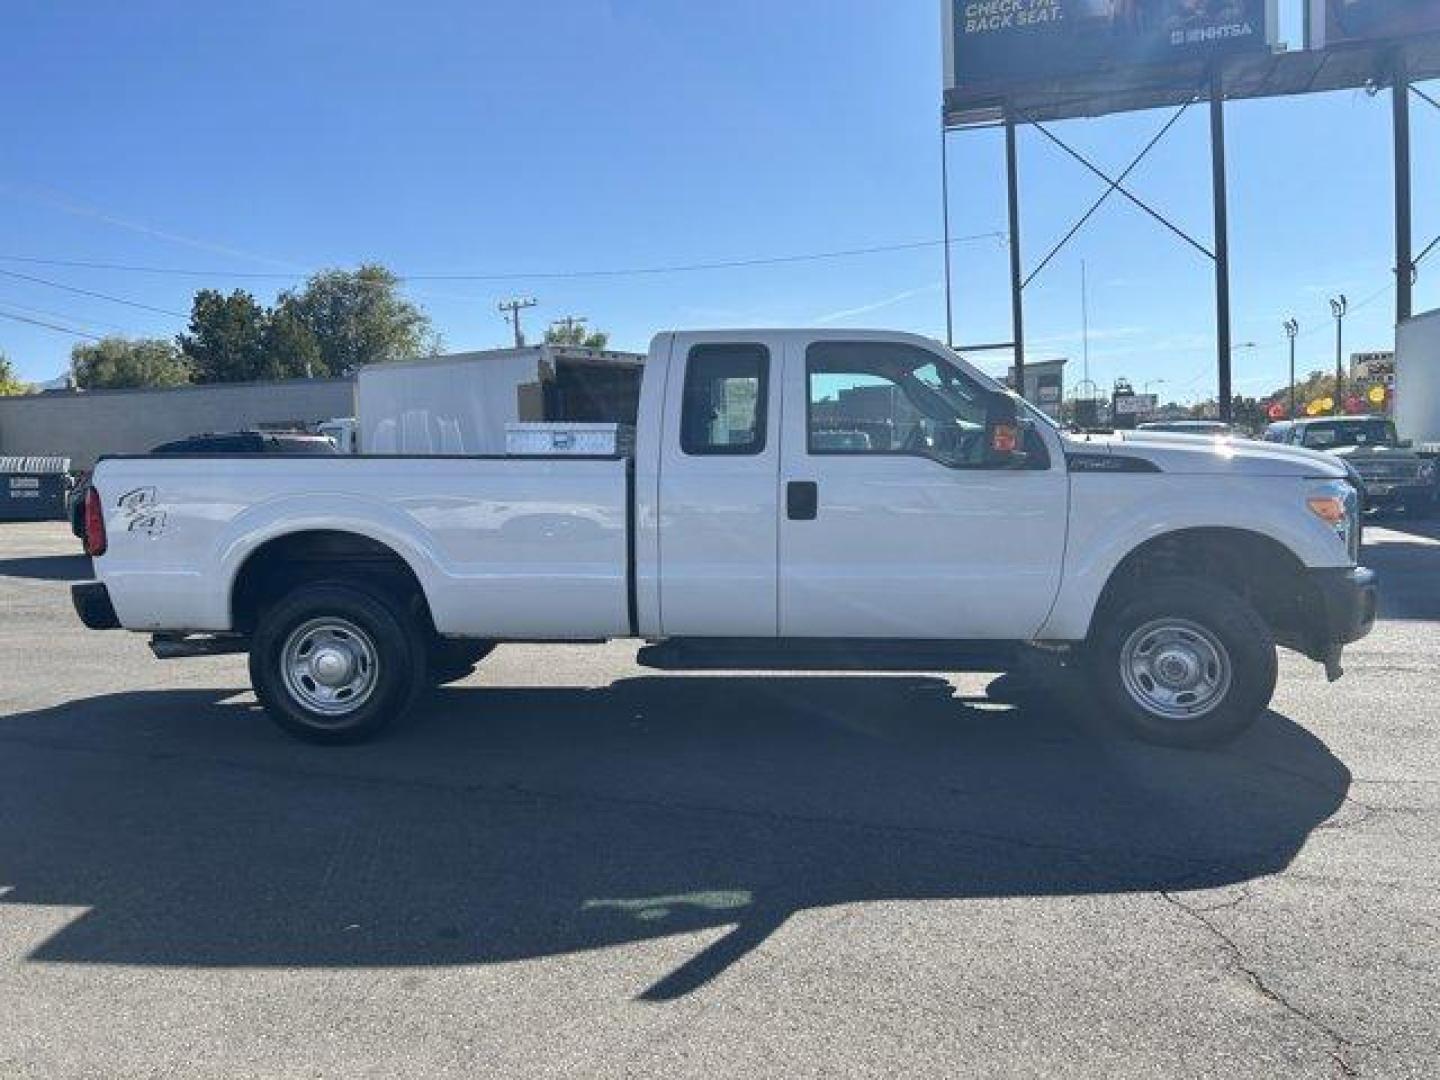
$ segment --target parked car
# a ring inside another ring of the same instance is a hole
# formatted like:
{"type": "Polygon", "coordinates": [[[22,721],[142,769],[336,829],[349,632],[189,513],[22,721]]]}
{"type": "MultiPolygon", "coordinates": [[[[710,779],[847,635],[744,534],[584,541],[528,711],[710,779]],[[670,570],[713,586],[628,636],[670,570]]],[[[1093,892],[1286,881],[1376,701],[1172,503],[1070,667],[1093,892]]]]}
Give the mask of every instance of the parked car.
{"type": "Polygon", "coordinates": [[[1076,438],[941,344],[904,333],[794,330],[659,334],[645,365],[633,448],[585,456],[115,457],[100,462],[86,503],[97,580],[74,586],[75,607],[86,626],[149,632],[160,656],[248,650],[252,682],[265,709],[288,732],[323,743],[364,739],[406,711],[422,688],[452,678],[497,641],[676,640],[696,652],[759,640],[770,663],[783,668],[829,641],[863,657],[944,642],[985,650],[982,671],[1004,669],[1040,655],[1067,655],[1082,677],[1074,686],[1137,736],[1179,746],[1231,739],[1265,711],[1277,678],[1277,642],[1320,662],[1338,679],[1342,646],[1368,633],[1375,619],[1375,575],[1358,565],[1358,495],[1337,458],[1305,449],[1130,431],[1076,438]]]}
{"type": "MultiPolygon", "coordinates": [[[[158,445],[149,452],[155,454],[335,454],[340,452],[333,440],[325,435],[299,432],[271,432],[253,430],[216,434],[212,433],[192,436],[158,445]]],[[[85,500],[92,473],[78,474],[70,498],[68,514],[73,534],[86,545],[85,500]]]]}
{"type": "Polygon", "coordinates": [[[1362,481],[1365,509],[1372,510],[1402,509],[1413,516],[1427,517],[1433,514],[1440,499],[1440,474],[1435,460],[1417,454],[1408,441],[1399,438],[1394,423],[1385,416],[1311,418],[1270,424],[1264,436],[1264,440],[1329,452],[1342,458],[1362,481]]]}
{"type": "Polygon", "coordinates": [[[1236,434],[1232,425],[1218,420],[1202,420],[1149,421],[1139,424],[1137,430],[1181,434],[1190,434],[1202,436],[1219,436],[1236,434]]]}

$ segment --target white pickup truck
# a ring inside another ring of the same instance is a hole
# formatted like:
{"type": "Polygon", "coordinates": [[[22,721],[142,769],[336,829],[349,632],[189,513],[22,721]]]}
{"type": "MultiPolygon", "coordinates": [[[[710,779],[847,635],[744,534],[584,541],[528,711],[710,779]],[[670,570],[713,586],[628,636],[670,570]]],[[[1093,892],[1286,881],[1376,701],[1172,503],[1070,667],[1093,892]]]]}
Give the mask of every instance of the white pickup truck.
{"type": "Polygon", "coordinates": [[[97,580],[74,586],[75,606],[86,626],[152,632],[157,656],[248,650],[253,685],[268,714],[293,734],[328,743],[368,737],[405,710],[424,687],[465,675],[494,643],[683,639],[681,651],[746,643],[784,668],[798,652],[842,639],[849,656],[891,657],[900,644],[987,643],[1018,664],[1025,655],[1068,653],[1103,711],[1140,737],[1185,746],[1234,736],[1266,709],[1275,685],[1277,641],[1323,663],[1338,678],[1341,647],[1367,633],[1376,617],[1374,575],[1356,565],[1360,536],[1356,494],[1341,463],[1321,453],[1245,440],[1131,432],[1102,437],[1069,435],[943,345],[917,336],[881,332],[784,330],[663,333],[654,339],[645,367],[633,451],[604,456],[123,456],[100,461],[86,507],[97,580]]]}

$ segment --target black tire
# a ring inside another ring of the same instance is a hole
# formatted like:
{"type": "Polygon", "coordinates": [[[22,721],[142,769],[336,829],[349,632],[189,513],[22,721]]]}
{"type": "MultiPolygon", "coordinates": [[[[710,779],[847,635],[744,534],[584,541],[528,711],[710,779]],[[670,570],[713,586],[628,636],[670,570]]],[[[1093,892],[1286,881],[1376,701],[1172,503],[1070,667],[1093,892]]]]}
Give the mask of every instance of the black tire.
{"type": "Polygon", "coordinates": [[[288,733],[307,741],[324,744],[356,743],[374,736],[411,707],[426,678],[425,637],[403,602],[383,592],[347,582],[321,582],[298,587],[261,612],[251,640],[249,663],[253,689],[270,718],[288,733]],[[326,659],[316,649],[327,649],[340,659],[326,671],[316,667],[326,659]],[[348,691],[351,697],[316,706],[313,702],[326,694],[343,695],[348,691]],[[325,676],[351,678],[337,689],[326,684],[325,676]],[[309,657],[310,670],[302,670],[309,657]]]}
{"type": "Polygon", "coordinates": [[[1177,747],[1204,747],[1228,742],[1249,728],[1268,708],[1277,680],[1276,644],[1269,626],[1243,599],[1228,590],[1199,579],[1178,578],[1146,583],[1102,612],[1086,653],[1098,706],[1127,733],[1148,742],[1177,747]]]}
{"type": "Polygon", "coordinates": [[[429,681],[431,685],[438,686],[460,681],[472,674],[479,663],[495,649],[495,642],[436,638],[430,644],[428,656],[429,662],[429,681]]]}

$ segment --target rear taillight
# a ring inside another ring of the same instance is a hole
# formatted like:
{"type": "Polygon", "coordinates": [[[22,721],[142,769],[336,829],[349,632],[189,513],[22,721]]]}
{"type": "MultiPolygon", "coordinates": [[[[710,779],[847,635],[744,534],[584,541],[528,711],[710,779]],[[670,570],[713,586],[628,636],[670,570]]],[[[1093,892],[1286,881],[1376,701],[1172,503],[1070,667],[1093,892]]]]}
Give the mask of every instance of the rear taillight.
{"type": "Polygon", "coordinates": [[[101,496],[97,489],[92,486],[87,489],[85,497],[84,517],[85,535],[85,550],[92,558],[104,555],[107,549],[107,540],[101,496]]]}

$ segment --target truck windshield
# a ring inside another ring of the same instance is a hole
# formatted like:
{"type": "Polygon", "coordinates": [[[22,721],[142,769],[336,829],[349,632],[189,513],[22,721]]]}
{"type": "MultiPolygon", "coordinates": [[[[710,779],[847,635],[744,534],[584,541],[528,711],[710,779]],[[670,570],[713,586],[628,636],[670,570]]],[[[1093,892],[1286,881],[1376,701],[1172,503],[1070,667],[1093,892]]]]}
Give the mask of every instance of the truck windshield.
{"type": "Polygon", "coordinates": [[[1331,422],[1319,422],[1306,425],[1301,437],[1301,445],[1308,448],[1322,449],[1363,446],[1395,446],[1398,442],[1394,426],[1390,421],[1381,419],[1354,421],[1338,420],[1331,422]]]}

